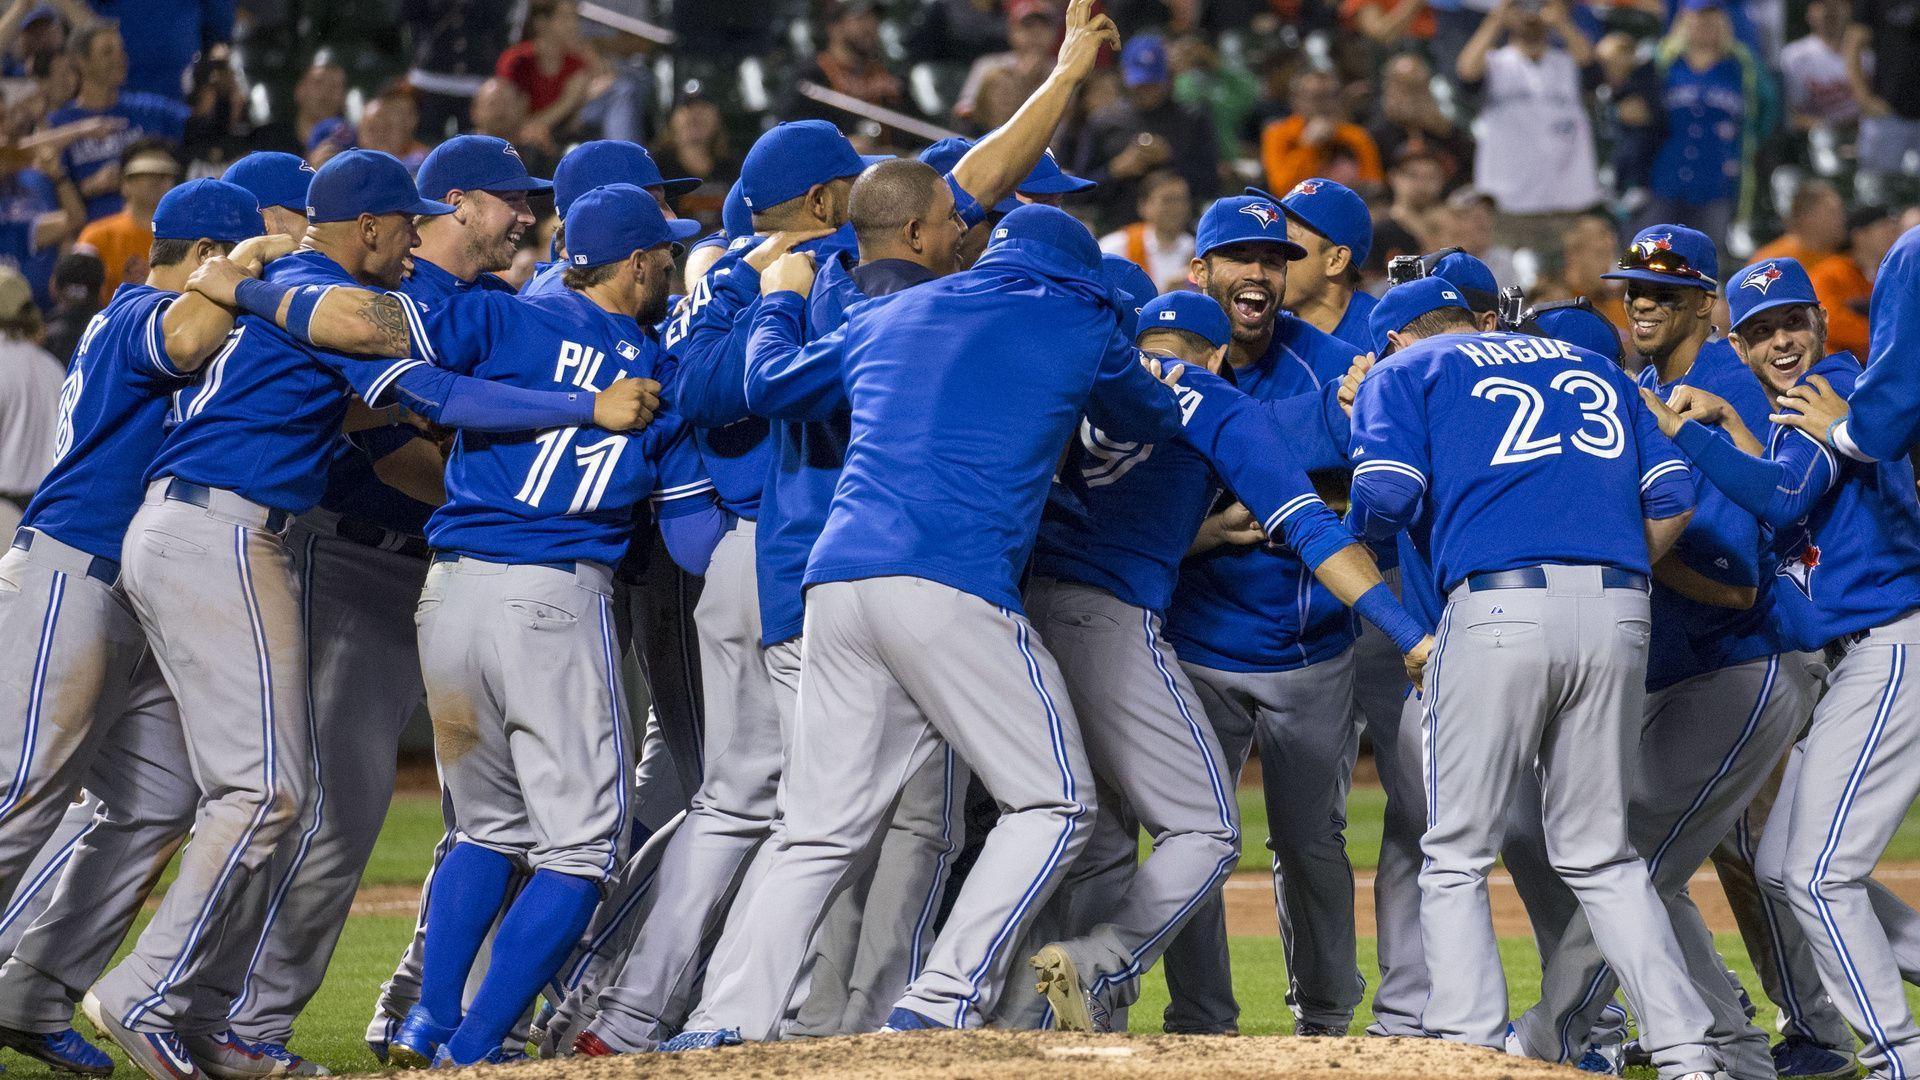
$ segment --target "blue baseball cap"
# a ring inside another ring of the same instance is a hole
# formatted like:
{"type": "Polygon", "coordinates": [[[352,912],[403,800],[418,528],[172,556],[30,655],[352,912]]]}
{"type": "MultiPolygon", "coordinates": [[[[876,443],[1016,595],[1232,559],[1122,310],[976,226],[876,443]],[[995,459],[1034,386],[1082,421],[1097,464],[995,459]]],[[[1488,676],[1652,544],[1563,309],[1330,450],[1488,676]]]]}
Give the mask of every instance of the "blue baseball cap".
{"type": "Polygon", "coordinates": [[[1455,251],[1445,255],[1430,266],[1428,276],[1442,278],[1461,291],[1470,309],[1476,312],[1496,311],[1498,307],[1499,284],[1491,269],[1482,260],[1463,251],[1455,251]]]}
{"type": "Polygon", "coordinates": [[[305,213],[309,185],[315,173],[314,168],[299,156],[286,152],[260,151],[243,156],[228,167],[221,179],[247,189],[254,194],[260,207],[275,206],[300,213],[305,213]]]}
{"type": "Polygon", "coordinates": [[[1008,214],[995,225],[990,236],[987,253],[1008,243],[1044,246],[1091,276],[1102,276],[1102,254],[1095,239],[1084,224],[1063,210],[1042,204],[1026,204],[1008,214]]]}
{"type": "Polygon", "coordinates": [[[1431,276],[1396,286],[1386,292],[1369,317],[1368,329],[1375,355],[1383,358],[1392,347],[1387,333],[1402,331],[1408,324],[1433,311],[1453,306],[1470,315],[1471,311],[1458,288],[1443,277],[1431,276]]]}
{"type": "MultiPolygon", "coordinates": [[[[1097,186],[1096,182],[1067,173],[1062,169],[1051,150],[1045,150],[1031,171],[1016,187],[1016,191],[1029,195],[1070,194],[1087,190],[1097,186]]],[[[946,176],[974,146],[974,141],[960,137],[949,137],[931,144],[916,155],[919,160],[946,176]]],[[[992,207],[994,213],[1006,214],[1024,203],[1010,194],[992,207]]]]}
{"type": "Polygon", "coordinates": [[[152,224],[154,239],[198,240],[207,239],[236,243],[264,234],[266,230],[256,196],[245,187],[222,180],[206,178],[192,180],[173,188],[157,204],[152,224]]]}
{"type": "Polygon", "coordinates": [[[1196,254],[1203,258],[1213,250],[1226,245],[1249,242],[1268,243],[1282,246],[1289,261],[1305,258],[1305,248],[1287,238],[1286,216],[1276,201],[1265,195],[1244,195],[1222,198],[1215,201],[1202,216],[1197,229],[1196,254]]]}
{"type": "Polygon", "coordinates": [[[1166,44],[1163,38],[1154,34],[1143,34],[1128,40],[1121,51],[1120,66],[1125,85],[1129,87],[1166,82],[1169,78],[1170,68],[1166,44]]]}
{"type": "Polygon", "coordinates": [[[754,234],[752,214],[741,196],[739,182],[735,181],[723,201],[721,217],[723,230],[730,240],[754,234]]]}
{"type": "Polygon", "coordinates": [[[948,174],[974,145],[973,140],[956,136],[941,139],[924,148],[916,155],[917,159],[933,168],[944,175],[948,174]]]}
{"type": "Polygon", "coordinates": [[[1622,357],[1622,344],[1619,332],[1606,318],[1590,307],[1568,305],[1534,313],[1534,322],[1543,336],[1598,353],[1618,363],[1622,357]]]}
{"type": "Polygon", "coordinates": [[[442,202],[423,198],[404,164],[390,154],[375,150],[351,149],[338,154],[319,168],[309,184],[306,212],[309,222],[318,223],[351,220],[363,214],[385,214],[438,215],[450,213],[453,208],[442,202]]]}
{"type": "Polygon", "coordinates": [[[482,135],[458,135],[440,144],[427,155],[416,174],[416,185],[422,193],[443,199],[452,191],[527,192],[552,190],[551,181],[531,177],[517,149],[504,139],[482,135]]]}
{"type": "Polygon", "coordinates": [[[1217,302],[1203,293],[1181,290],[1160,295],[1141,307],[1136,337],[1156,329],[1174,329],[1196,334],[1216,347],[1226,345],[1231,337],[1231,324],[1225,312],[1217,302]]]}
{"type": "Polygon", "coordinates": [[[847,138],[832,124],[823,120],[803,120],[778,124],[758,138],[742,162],[740,191],[746,206],[758,213],[805,194],[811,186],[858,175],[867,166],[847,138]]]}
{"type": "MultiPolygon", "coordinates": [[[[1334,244],[1349,247],[1354,266],[1363,264],[1371,250],[1373,231],[1371,214],[1364,199],[1351,189],[1335,181],[1323,178],[1309,178],[1298,183],[1284,196],[1276,200],[1287,215],[1334,244]]],[[[1244,193],[1274,199],[1270,193],[1255,187],[1248,187],[1244,193]]]]}
{"type": "Polygon", "coordinates": [[[565,218],[569,266],[588,267],[624,260],[637,250],[647,250],[663,243],[682,243],[700,230],[699,223],[689,219],[667,220],[653,195],[635,184],[619,183],[598,186],[575,199],[565,218]]]}
{"type": "Polygon", "coordinates": [[[696,188],[702,181],[696,178],[664,179],[658,166],[645,148],[636,143],[620,140],[593,140],[581,144],[566,154],[557,165],[552,183],[558,211],[564,216],[574,200],[591,189],[613,183],[626,183],[645,188],[663,188],[662,195],[670,200],[696,188]]]}
{"type": "Polygon", "coordinates": [[[1718,288],[1717,252],[1713,242],[1705,233],[1677,224],[1656,224],[1640,231],[1623,255],[1619,269],[1602,275],[1606,279],[1649,282],[1655,284],[1699,288],[1711,292],[1718,288]]]}
{"type": "Polygon", "coordinates": [[[1122,299],[1124,309],[1128,316],[1122,328],[1131,339],[1133,335],[1133,319],[1144,304],[1155,297],[1159,290],[1145,270],[1131,260],[1119,255],[1103,253],[1101,263],[1101,276],[1105,284],[1122,299]]]}
{"type": "Polygon", "coordinates": [[[703,236],[689,246],[689,250],[696,250],[707,247],[726,247],[730,242],[725,230],[718,230],[703,236]]]}
{"type": "Polygon", "coordinates": [[[1773,308],[1792,305],[1818,305],[1820,301],[1805,269],[1799,261],[1791,258],[1778,258],[1754,263],[1735,274],[1727,291],[1731,329],[1736,330],[1750,317],[1773,308]]]}

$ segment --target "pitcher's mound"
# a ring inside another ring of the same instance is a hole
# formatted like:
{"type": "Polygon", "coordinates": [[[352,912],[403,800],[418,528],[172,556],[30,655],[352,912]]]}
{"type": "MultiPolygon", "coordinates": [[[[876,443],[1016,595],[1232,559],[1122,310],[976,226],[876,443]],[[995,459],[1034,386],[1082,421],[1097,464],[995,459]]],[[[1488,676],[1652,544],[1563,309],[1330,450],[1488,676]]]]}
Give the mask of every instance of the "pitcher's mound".
{"type": "Polygon", "coordinates": [[[1293,1080],[1411,1080],[1415,1078],[1471,1078],[1489,1080],[1559,1080],[1580,1075],[1577,1070],[1437,1040],[1413,1039],[1079,1035],[1051,1032],[968,1031],[903,1033],[753,1045],[671,1055],[644,1054],[598,1059],[574,1058],[519,1066],[514,1075],[530,1080],[548,1073],[597,1080],[723,1080],[826,1078],[833,1080],[1160,1080],[1234,1080],[1283,1077],[1293,1080]]]}

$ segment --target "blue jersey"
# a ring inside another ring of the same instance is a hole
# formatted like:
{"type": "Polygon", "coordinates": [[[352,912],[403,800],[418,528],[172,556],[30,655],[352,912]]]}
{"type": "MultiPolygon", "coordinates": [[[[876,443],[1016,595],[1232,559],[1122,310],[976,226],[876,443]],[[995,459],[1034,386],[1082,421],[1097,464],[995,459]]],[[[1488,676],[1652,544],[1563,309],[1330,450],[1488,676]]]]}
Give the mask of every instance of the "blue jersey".
{"type": "Polygon", "coordinates": [[[1593,565],[1650,573],[1643,519],[1672,517],[1692,507],[1692,475],[1678,450],[1660,434],[1632,379],[1605,357],[1552,339],[1493,333],[1439,335],[1398,351],[1371,372],[1361,385],[1353,417],[1353,528],[1372,539],[1388,537],[1424,512],[1432,522],[1433,569],[1442,592],[1450,591],[1470,574],[1550,564],[1593,565]]]}
{"type": "Polygon", "coordinates": [[[26,510],[20,526],[41,530],[66,544],[102,558],[119,561],[123,536],[145,493],[141,479],[162,440],[170,393],[189,381],[166,356],[162,323],[164,312],[178,294],[132,284],[120,286],[105,309],[92,318],[77,345],[61,394],[54,463],[26,510]]]}
{"type": "MultiPolygon", "coordinates": [[[[1768,433],[1768,460],[1755,459],[1714,437],[1709,429],[1689,421],[1676,436],[1680,445],[1717,486],[1773,527],[1777,560],[1776,604],[1790,648],[1814,649],[1845,635],[1882,626],[1920,607],[1920,501],[1916,500],[1914,471],[1905,458],[1868,464],[1841,457],[1796,429],[1775,425],[1768,433]]],[[[1843,398],[1853,393],[1861,368],[1849,353],[1825,357],[1808,373],[1822,375],[1843,398]]]]}
{"type": "Polygon", "coordinates": [[[1904,456],[1920,445],[1920,337],[1920,226],[1901,235],[1881,263],[1869,304],[1870,341],[1867,367],[1850,402],[1851,414],[1841,426],[1853,445],[1866,455],[1884,461],[1904,456]]]}
{"type": "MultiPolygon", "coordinates": [[[[1647,688],[1652,692],[1691,677],[1769,655],[1780,648],[1772,614],[1771,573],[1761,573],[1763,542],[1759,520],[1729,499],[1703,475],[1695,473],[1695,510],[1672,555],[1688,568],[1723,585],[1757,589],[1754,606],[1743,611],[1699,603],[1656,581],[1651,591],[1652,635],[1649,650],[1647,688]]],[[[1673,384],[1661,385],[1654,365],[1643,368],[1638,383],[1667,400],[1680,385],[1694,386],[1728,400],[1751,431],[1766,427],[1769,406],[1757,380],[1725,340],[1703,345],[1690,370],[1673,384]]]]}
{"type": "Polygon", "coordinates": [[[564,275],[567,265],[563,260],[542,264],[520,290],[521,296],[535,296],[555,293],[564,290],[564,275]]]}
{"type": "Polygon", "coordinates": [[[1656,196],[1698,203],[1732,197],[1738,193],[1742,168],[1743,133],[1746,119],[1745,78],[1741,61],[1729,53],[1705,72],[1695,72],[1682,55],[1666,69],[1663,98],[1668,134],[1658,150],[1653,165],[1651,187],[1656,196]]]}
{"type": "MultiPolygon", "coordinates": [[[[105,110],[92,110],[72,102],[56,110],[46,119],[49,127],[97,117],[119,118],[126,124],[117,130],[72,142],[61,152],[67,173],[77,186],[103,168],[117,164],[124,150],[142,138],[158,138],[180,143],[190,111],[182,101],[136,90],[123,90],[115,104],[105,110]]],[[[124,204],[117,185],[111,191],[86,198],[86,215],[89,222],[121,211],[124,204]]],[[[130,55],[141,50],[129,48],[130,55]]]]}
{"type": "MultiPolygon", "coordinates": [[[[710,506],[710,488],[684,422],[665,412],[640,433],[628,435],[580,426],[507,434],[460,432],[446,472],[447,501],[428,522],[428,539],[435,549],[502,563],[596,562],[611,566],[620,561],[633,535],[636,507],[650,499],[663,519],[710,506]]],[[[440,305],[425,319],[425,333],[440,367],[526,389],[599,391],[620,377],[657,378],[667,361],[664,351],[631,318],[610,313],[575,291],[525,299],[490,291],[473,291],[440,305]]]]}
{"type": "MultiPolygon", "coordinates": [[[[303,344],[271,322],[245,314],[192,390],[175,396],[179,422],[166,437],[147,478],[171,477],[235,492],[254,503],[299,514],[316,505],[325,491],[327,466],[347,410],[349,392],[357,393],[370,406],[379,406],[404,370],[423,364],[421,359],[358,358],[303,344]]],[[[301,250],[270,263],[266,278],[282,285],[359,285],[340,265],[318,251],[301,250]]]]}
{"type": "MultiPolygon", "coordinates": [[[[675,408],[699,428],[695,435],[723,506],[738,516],[758,520],[760,500],[772,462],[769,421],[747,409],[744,387],[748,338],[760,304],[757,275],[742,260],[761,240],[756,237],[736,242],[693,287],[682,313],[669,321],[664,345],[682,361],[671,393],[675,408]]],[[[794,250],[813,253],[821,263],[836,259],[851,262],[854,255],[839,233],[797,245],[794,250]]]]}
{"type": "Polygon", "coordinates": [[[1373,310],[1378,304],[1378,299],[1370,294],[1355,290],[1342,317],[1330,334],[1336,339],[1351,344],[1365,343],[1372,340],[1368,321],[1373,310]]]}
{"type": "MultiPolygon", "coordinates": [[[[1291,548],[1260,545],[1241,548],[1219,548],[1185,561],[1167,618],[1167,635],[1182,659],[1211,668],[1234,671],[1286,671],[1337,656],[1351,645],[1358,629],[1350,611],[1318,583],[1291,548]]],[[[1346,441],[1345,419],[1333,398],[1334,390],[1360,350],[1284,312],[1277,316],[1273,341],[1259,361],[1235,372],[1235,383],[1250,397],[1284,406],[1300,416],[1286,426],[1300,440],[1299,457],[1307,468],[1344,467],[1346,441]]]]}
{"type": "Polygon", "coordinates": [[[851,410],[851,437],[827,522],[808,564],[806,584],[903,574],[937,581],[1011,610],[1022,609],[1016,583],[1027,561],[1060,453],[1084,411],[1117,437],[1160,441],[1178,433],[1174,395],[1144,372],[1130,343],[1120,334],[1118,301],[1091,272],[1062,260],[1045,245],[1010,239],[995,246],[970,270],[854,306],[844,327],[802,349],[784,372],[762,373],[762,382],[777,392],[781,382],[829,386],[837,372],[851,410]]]}

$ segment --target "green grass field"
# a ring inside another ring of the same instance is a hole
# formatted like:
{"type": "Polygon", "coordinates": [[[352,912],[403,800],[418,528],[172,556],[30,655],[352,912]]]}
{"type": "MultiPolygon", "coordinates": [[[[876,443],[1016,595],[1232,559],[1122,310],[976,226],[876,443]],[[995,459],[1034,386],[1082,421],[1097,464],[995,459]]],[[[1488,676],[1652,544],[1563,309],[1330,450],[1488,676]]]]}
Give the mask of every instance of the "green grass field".
{"type": "MultiPolygon", "coordinates": [[[[293,1048],[336,1072],[368,1071],[379,1068],[361,1040],[379,985],[389,975],[413,928],[411,915],[356,916],[345,930],[325,984],[298,1025],[293,1048]]],[[[438,799],[422,794],[397,798],[365,877],[366,885],[411,885],[420,882],[433,846],[441,834],[438,799]]],[[[1241,1029],[1248,1035],[1290,1033],[1293,1024],[1284,1003],[1286,984],[1281,944],[1277,937],[1238,937],[1233,940],[1234,980],[1242,1010],[1241,1029]]],[[[1348,843],[1355,870],[1371,870],[1377,861],[1384,796],[1377,788],[1358,788],[1350,799],[1348,843]]],[[[1508,939],[1501,942],[1513,1008],[1516,1014],[1538,998],[1539,962],[1530,940],[1508,939]]],[[[1246,844],[1241,870],[1264,870],[1265,811],[1257,790],[1242,790],[1240,798],[1246,844]]],[[[1133,1031],[1158,1032],[1167,995],[1157,969],[1146,979],[1141,1000],[1130,1014],[1133,1031]]],[[[1888,852],[1888,860],[1920,860],[1920,814],[1910,814],[1888,852]]],[[[1721,950],[1758,1002],[1764,1000],[1736,935],[1721,935],[1721,950]]],[[[37,1079],[54,1075],[36,1063],[12,1053],[0,1054],[10,1077],[37,1079]]],[[[1371,986],[1377,976],[1373,938],[1361,937],[1359,963],[1371,986]]],[[[1356,1032],[1372,1018],[1364,1002],[1355,1023],[1356,1032]]],[[[1920,1009],[1920,991],[1909,989],[1910,1000],[1920,1009]]],[[[82,1020],[80,1029],[91,1037],[90,1027],[82,1020]]],[[[1772,1009],[1764,1010],[1762,1021],[1771,1019],[1772,1009]]]]}

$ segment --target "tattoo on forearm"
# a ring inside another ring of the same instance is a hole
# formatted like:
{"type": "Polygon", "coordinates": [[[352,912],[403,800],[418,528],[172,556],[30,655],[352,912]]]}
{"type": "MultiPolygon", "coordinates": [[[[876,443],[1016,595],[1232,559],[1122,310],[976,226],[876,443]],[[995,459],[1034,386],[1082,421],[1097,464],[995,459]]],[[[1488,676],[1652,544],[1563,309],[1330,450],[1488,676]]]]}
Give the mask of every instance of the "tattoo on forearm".
{"type": "Polygon", "coordinates": [[[382,294],[371,299],[361,311],[361,317],[373,327],[382,350],[387,354],[397,356],[406,355],[410,347],[410,338],[401,299],[391,294],[382,294]]]}

